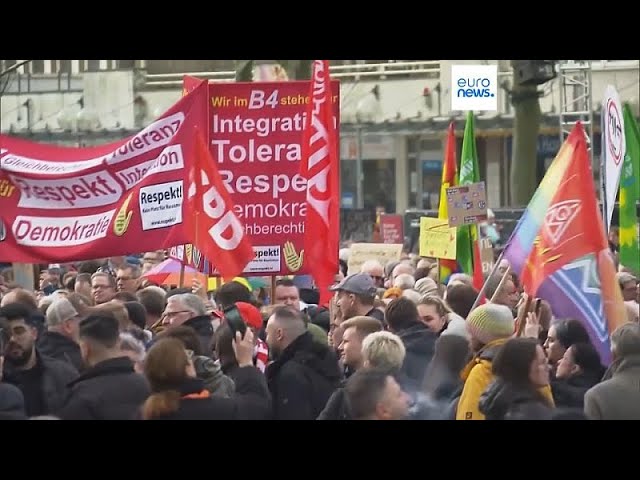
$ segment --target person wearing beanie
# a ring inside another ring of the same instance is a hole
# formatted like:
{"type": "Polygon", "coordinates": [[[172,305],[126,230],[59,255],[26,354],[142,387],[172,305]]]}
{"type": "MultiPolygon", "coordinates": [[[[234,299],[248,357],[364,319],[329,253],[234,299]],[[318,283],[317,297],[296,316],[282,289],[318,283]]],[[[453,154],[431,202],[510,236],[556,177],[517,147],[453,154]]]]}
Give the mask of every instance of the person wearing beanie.
{"type": "MultiPolygon", "coordinates": [[[[463,390],[457,406],[456,415],[456,420],[484,420],[485,416],[479,411],[479,401],[482,394],[491,384],[494,379],[492,368],[493,360],[503,344],[513,337],[515,324],[511,309],[503,305],[487,303],[472,310],[466,320],[467,328],[474,356],[463,370],[461,376],[464,382],[463,390]]],[[[541,388],[540,392],[553,406],[553,399],[549,385],[541,388]]]]}
{"type": "Polygon", "coordinates": [[[470,345],[475,355],[462,371],[461,376],[465,384],[456,409],[456,420],[484,420],[484,416],[479,410],[479,401],[482,394],[493,381],[492,363],[500,347],[514,334],[514,320],[511,310],[506,306],[488,303],[478,307],[471,311],[466,320],[467,331],[470,338],[470,345]]]}
{"type": "Polygon", "coordinates": [[[434,295],[438,296],[439,292],[437,283],[433,279],[429,277],[425,277],[416,281],[413,289],[419,292],[423,296],[430,295],[434,295]]]}

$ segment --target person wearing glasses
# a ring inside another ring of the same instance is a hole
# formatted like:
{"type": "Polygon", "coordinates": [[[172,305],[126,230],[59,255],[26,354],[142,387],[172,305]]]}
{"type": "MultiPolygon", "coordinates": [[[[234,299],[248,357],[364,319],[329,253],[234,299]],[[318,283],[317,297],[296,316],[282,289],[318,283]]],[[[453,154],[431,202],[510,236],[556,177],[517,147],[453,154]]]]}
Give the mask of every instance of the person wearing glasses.
{"type": "Polygon", "coordinates": [[[70,363],[44,356],[36,349],[36,340],[38,336],[36,321],[31,312],[26,306],[16,303],[11,303],[0,308],[0,323],[2,342],[4,346],[3,381],[19,388],[23,395],[26,415],[30,417],[40,415],[54,414],[63,404],[68,393],[67,385],[78,376],[78,372],[70,363]]]}
{"type": "Polygon", "coordinates": [[[361,267],[361,273],[365,273],[370,275],[374,282],[376,288],[383,288],[385,280],[384,269],[381,263],[378,260],[372,259],[364,262],[361,267]]]}
{"type": "Polygon", "coordinates": [[[111,301],[114,297],[116,293],[116,281],[114,276],[108,273],[102,271],[98,271],[91,276],[91,290],[93,299],[96,305],[99,305],[111,301]]]}
{"type": "Polygon", "coordinates": [[[207,311],[206,305],[200,297],[191,293],[186,293],[182,294],[176,294],[169,297],[161,321],[162,325],[166,328],[183,325],[193,328],[197,333],[202,345],[202,352],[207,356],[212,357],[213,349],[213,336],[214,332],[213,323],[213,318],[207,311]]]}

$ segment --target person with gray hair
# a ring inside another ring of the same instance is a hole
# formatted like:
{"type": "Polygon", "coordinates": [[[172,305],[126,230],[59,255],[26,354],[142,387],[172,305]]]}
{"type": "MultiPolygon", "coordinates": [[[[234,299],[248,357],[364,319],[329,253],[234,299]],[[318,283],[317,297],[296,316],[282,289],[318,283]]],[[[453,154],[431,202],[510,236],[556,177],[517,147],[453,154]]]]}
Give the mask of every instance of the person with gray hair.
{"type": "Polygon", "coordinates": [[[415,268],[409,263],[400,261],[400,263],[396,265],[393,269],[390,277],[387,278],[391,281],[391,286],[393,286],[397,277],[403,274],[407,274],[413,277],[415,273],[415,268]]]}
{"type": "Polygon", "coordinates": [[[67,298],[59,297],[51,303],[47,310],[46,317],[46,325],[47,329],[37,340],[37,345],[38,349],[43,355],[60,360],[65,361],[73,366],[79,371],[84,370],[84,364],[81,353],[79,343],[79,323],[82,317],[71,302],[67,298]]]}
{"type": "Polygon", "coordinates": [[[401,290],[408,290],[413,288],[415,284],[415,280],[413,275],[407,273],[403,273],[394,278],[393,287],[398,288],[401,290]]]}
{"type": "Polygon", "coordinates": [[[414,290],[410,289],[404,289],[402,293],[402,297],[404,297],[410,299],[413,303],[417,305],[422,297],[422,295],[418,292],[414,290]]]}
{"type": "Polygon", "coordinates": [[[171,295],[167,300],[167,304],[163,313],[162,324],[167,327],[184,325],[193,328],[197,333],[202,345],[202,351],[207,357],[212,357],[213,353],[213,336],[214,332],[212,316],[207,313],[206,307],[202,299],[194,294],[188,293],[171,295]]]}
{"type": "Polygon", "coordinates": [[[133,363],[135,373],[144,374],[144,362],[146,351],[144,344],[130,333],[126,332],[120,332],[120,349],[124,355],[128,356],[133,363]]]}
{"type": "Polygon", "coordinates": [[[594,420],[640,420],[640,325],[635,323],[625,323],[616,329],[611,336],[611,349],[613,356],[613,362],[610,368],[611,378],[596,385],[587,391],[584,398],[584,410],[587,417],[594,420]]]}
{"type": "Polygon", "coordinates": [[[361,269],[361,273],[365,273],[369,274],[374,281],[377,288],[381,288],[384,286],[385,274],[384,269],[381,263],[376,259],[369,259],[362,264],[361,269]]]}

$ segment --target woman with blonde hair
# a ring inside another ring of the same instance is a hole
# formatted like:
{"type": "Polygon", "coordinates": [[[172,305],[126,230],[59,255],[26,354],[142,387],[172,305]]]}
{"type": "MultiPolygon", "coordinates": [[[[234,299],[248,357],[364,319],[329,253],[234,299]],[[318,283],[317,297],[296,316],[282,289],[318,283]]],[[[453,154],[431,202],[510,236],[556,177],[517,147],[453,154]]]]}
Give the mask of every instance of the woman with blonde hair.
{"type": "Polygon", "coordinates": [[[417,305],[420,320],[431,330],[439,336],[445,334],[453,334],[467,337],[466,324],[464,319],[452,311],[443,299],[434,295],[425,295],[419,301],[417,305]]]}
{"type": "Polygon", "coordinates": [[[270,397],[264,376],[253,365],[253,333],[248,328],[242,340],[238,332],[233,344],[239,367],[235,374],[236,392],[233,398],[211,396],[201,380],[197,378],[192,358],[193,352],[184,348],[184,343],[175,338],[164,338],[155,343],[147,353],[144,368],[144,373],[151,387],[152,393],[145,402],[142,409],[142,417],[146,420],[223,420],[246,419],[267,419],[270,415],[270,397]]]}

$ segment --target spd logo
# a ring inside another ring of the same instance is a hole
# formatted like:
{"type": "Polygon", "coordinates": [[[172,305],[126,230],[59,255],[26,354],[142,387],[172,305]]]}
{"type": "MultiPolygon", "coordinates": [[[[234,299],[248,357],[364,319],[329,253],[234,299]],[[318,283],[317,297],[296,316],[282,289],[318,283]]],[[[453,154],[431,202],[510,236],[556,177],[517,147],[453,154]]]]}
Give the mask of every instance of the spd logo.
{"type": "Polygon", "coordinates": [[[497,65],[452,65],[451,77],[452,81],[451,88],[452,110],[467,111],[465,110],[484,111],[497,111],[497,65]]]}

